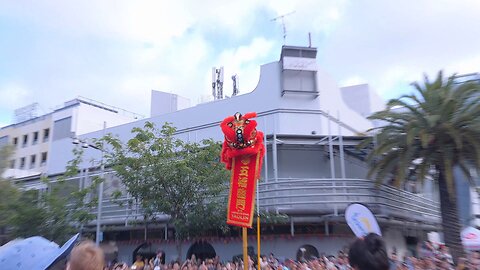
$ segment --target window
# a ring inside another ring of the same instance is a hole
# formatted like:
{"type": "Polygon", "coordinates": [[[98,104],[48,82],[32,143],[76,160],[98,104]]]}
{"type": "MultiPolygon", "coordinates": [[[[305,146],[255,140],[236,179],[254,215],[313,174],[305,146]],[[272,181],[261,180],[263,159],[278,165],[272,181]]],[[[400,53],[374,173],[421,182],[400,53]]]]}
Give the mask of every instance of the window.
{"type": "Polygon", "coordinates": [[[15,160],[13,159],[14,160],[10,160],[10,166],[9,164],[10,169],[14,169],[15,167],[15,160]]]}
{"type": "Polygon", "coordinates": [[[32,145],[34,145],[38,143],[38,137],[39,133],[38,131],[33,133],[33,138],[32,145]]]}
{"type": "Polygon", "coordinates": [[[44,128],[43,137],[43,142],[47,142],[49,139],[49,128],[45,129],[44,128]]]}
{"type": "Polygon", "coordinates": [[[19,169],[24,169],[25,167],[25,157],[22,157],[20,160],[20,165],[19,169]]]}
{"type": "Polygon", "coordinates": [[[18,144],[18,137],[14,137],[16,138],[13,138],[13,145],[16,147],[18,144]]]}
{"type": "Polygon", "coordinates": [[[54,141],[62,139],[71,137],[72,135],[72,117],[69,117],[65,118],[54,121],[53,126],[53,128],[51,136],[51,140],[54,141]]]}
{"type": "Polygon", "coordinates": [[[22,147],[26,147],[28,143],[28,134],[24,134],[26,135],[23,135],[23,140],[22,147]]]}
{"type": "Polygon", "coordinates": [[[45,166],[47,161],[47,152],[42,152],[41,155],[41,164],[39,165],[44,166],[45,166]]]}
{"type": "Polygon", "coordinates": [[[30,169],[34,168],[35,167],[36,159],[36,155],[31,155],[30,162],[30,169]]]}

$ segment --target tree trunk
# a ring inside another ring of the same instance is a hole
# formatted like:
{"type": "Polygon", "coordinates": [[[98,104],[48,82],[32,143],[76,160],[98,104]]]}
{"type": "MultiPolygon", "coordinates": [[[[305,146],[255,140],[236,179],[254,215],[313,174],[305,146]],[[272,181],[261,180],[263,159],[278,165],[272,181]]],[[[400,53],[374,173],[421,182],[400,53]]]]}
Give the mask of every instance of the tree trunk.
{"type": "Polygon", "coordinates": [[[438,178],[441,210],[442,224],[445,243],[447,247],[449,247],[452,256],[455,262],[457,262],[458,258],[464,256],[464,251],[461,240],[460,232],[460,228],[457,205],[456,186],[455,188],[455,184],[451,195],[448,191],[446,179],[444,172],[440,170],[438,178]]]}

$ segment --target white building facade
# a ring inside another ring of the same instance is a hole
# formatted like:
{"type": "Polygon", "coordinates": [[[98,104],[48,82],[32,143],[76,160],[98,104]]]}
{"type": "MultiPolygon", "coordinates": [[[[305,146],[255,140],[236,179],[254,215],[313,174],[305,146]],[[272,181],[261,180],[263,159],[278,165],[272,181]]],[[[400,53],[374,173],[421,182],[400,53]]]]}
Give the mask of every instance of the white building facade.
{"type": "MultiPolygon", "coordinates": [[[[382,107],[381,100],[367,85],[341,89],[330,75],[316,64],[316,48],[284,46],[279,61],[262,65],[258,85],[251,93],[205,103],[185,109],[157,115],[150,118],[112,127],[107,123],[107,130],[78,134],[84,140],[103,137],[104,132],[117,135],[123,140],[129,140],[132,127],[142,127],[147,120],[160,126],[165,122],[171,122],[178,129],[177,136],[183,140],[198,142],[206,137],[222,141],[223,136],[218,125],[223,118],[236,112],[257,112],[258,129],[264,132],[267,149],[259,190],[260,210],[287,215],[289,220],[285,238],[279,233],[264,241],[263,253],[272,252],[280,257],[295,258],[297,250],[303,245],[310,245],[320,252],[333,254],[351,241],[353,236],[344,221],[344,210],[351,202],[365,203],[377,216],[390,249],[405,254],[418,240],[426,237],[426,232],[437,229],[440,220],[438,203],[418,194],[386,186],[376,187],[372,180],[366,179],[367,165],[364,161],[366,152],[355,147],[364,137],[364,132],[374,125],[364,117],[382,107]]],[[[136,245],[122,235],[122,231],[142,230],[136,221],[142,218],[135,207],[117,205],[109,200],[109,193],[121,185],[111,172],[106,178],[104,190],[101,222],[106,241],[112,241],[119,249],[120,260],[130,260],[136,245]]],[[[49,161],[44,172],[52,176],[64,173],[68,159],[72,159],[72,141],[68,135],[51,142],[49,161]]],[[[165,228],[158,242],[150,246],[151,251],[159,247],[167,251],[167,259],[187,256],[192,242],[184,243],[183,254],[177,254],[173,243],[169,242],[168,218],[159,216],[160,229],[165,228]]],[[[241,242],[220,240],[210,244],[222,258],[227,259],[241,253],[241,242]]],[[[85,150],[85,160],[100,160],[101,152],[93,150],[85,150]]],[[[86,183],[91,175],[99,172],[85,172],[75,181],[86,183]]],[[[83,168],[88,169],[92,165],[84,162],[83,168]]]]}

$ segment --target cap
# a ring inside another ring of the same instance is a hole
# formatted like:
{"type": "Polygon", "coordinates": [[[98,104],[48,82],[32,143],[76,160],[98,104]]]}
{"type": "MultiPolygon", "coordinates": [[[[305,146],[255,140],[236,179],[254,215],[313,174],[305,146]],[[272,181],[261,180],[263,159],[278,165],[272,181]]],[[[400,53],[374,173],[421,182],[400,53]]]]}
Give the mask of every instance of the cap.
{"type": "Polygon", "coordinates": [[[30,237],[25,239],[19,239],[13,240],[0,247],[0,269],[19,270],[45,270],[58,260],[65,257],[69,254],[75,243],[79,237],[79,233],[70,238],[61,248],[57,244],[39,236],[30,237]]]}

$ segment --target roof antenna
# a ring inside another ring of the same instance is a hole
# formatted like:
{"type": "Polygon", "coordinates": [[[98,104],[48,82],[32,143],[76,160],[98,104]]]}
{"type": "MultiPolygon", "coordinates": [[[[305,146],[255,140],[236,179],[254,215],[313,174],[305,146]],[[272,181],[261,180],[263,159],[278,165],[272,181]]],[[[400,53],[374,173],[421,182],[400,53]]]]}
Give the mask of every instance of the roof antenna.
{"type": "Polygon", "coordinates": [[[292,12],[278,16],[278,17],[272,19],[271,21],[276,21],[281,19],[282,24],[283,28],[283,32],[284,46],[286,42],[287,30],[286,32],[286,27],[284,19],[287,16],[294,14],[297,11],[292,11],[292,12]]]}
{"type": "Polygon", "coordinates": [[[311,48],[312,44],[311,39],[311,32],[308,33],[309,48],[311,48]]]}
{"type": "Polygon", "coordinates": [[[238,78],[237,74],[234,74],[231,78],[233,82],[233,92],[232,97],[237,95],[239,94],[238,83],[238,78]]]}

